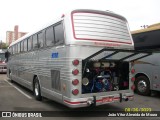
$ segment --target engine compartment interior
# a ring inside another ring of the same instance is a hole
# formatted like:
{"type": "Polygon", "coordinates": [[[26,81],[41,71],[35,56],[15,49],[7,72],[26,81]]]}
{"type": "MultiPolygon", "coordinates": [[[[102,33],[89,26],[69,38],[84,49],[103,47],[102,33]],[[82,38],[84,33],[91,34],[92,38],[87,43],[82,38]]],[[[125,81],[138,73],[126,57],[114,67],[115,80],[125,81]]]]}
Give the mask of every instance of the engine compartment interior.
{"type": "Polygon", "coordinates": [[[126,90],[129,89],[129,62],[111,60],[95,61],[89,61],[83,60],[82,63],[82,94],[89,93],[107,92],[112,91],[126,90]]]}

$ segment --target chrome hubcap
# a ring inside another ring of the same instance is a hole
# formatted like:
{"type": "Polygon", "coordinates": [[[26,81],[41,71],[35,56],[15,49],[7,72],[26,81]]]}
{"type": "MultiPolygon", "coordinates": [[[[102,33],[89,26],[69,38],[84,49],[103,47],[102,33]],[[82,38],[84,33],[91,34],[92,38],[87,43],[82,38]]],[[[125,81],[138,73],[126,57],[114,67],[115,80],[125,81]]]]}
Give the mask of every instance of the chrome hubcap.
{"type": "Polygon", "coordinates": [[[138,90],[141,92],[145,92],[147,88],[147,85],[145,81],[143,80],[142,80],[138,82],[138,90]]]}
{"type": "Polygon", "coordinates": [[[39,94],[39,87],[37,81],[35,84],[35,95],[38,96],[39,94]]]}

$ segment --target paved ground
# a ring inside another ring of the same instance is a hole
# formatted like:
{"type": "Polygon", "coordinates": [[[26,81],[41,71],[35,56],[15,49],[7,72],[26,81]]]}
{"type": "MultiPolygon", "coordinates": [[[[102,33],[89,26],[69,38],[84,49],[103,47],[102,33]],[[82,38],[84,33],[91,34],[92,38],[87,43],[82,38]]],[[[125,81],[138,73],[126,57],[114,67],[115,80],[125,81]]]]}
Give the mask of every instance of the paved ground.
{"type": "MultiPolygon", "coordinates": [[[[60,104],[53,101],[47,99],[43,99],[43,101],[37,101],[35,100],[33,95],[32,92],[19,85],[15,83],[11,83],[10,80],[7,79],[6,74],[0,74],[0,111],[65,111],[72,110],[60,104]]],[[[109,104],[92,108],[82,108],[74,109],[74,111],[78,111],[80,115],[80,116],[85,116],[83,117],[77,117],[76,119],[88,119],[86,120],[92,119],[90,120],[97,119],[102,119],[119,120],[128,119],[128,120],[141,119],[149,120],[152,118],[143,118],[135,117],[137,118],[129,117],[131,118],[115,117],[87,117],[87,114],[85,114],[85,115],[79,111],[89,110],[92,114],[92,111],[105,111],[103,110],[112,111],[124,111],[126,107],[127,108],[133,108],[131,109],[138,108],[151,108],[153,112],[154,111],[160,111],[160,94],[158,93],[156,94],[152,94],[152,96],[142,96],[135,94],[135,98],[134,101],[118,103],[109,104]]],[[[45,119],[45,120],[52,119],[59,119],[64,120],[69,119],[75,119],[74,117],[63,117],[63,115],[62,113],[62,117],[46,118],[38,118],[38,120],[45,119]]],[[[154,120],[158,119],[160,120],[160,118],[153,118],[154,120]]],[[[12,120],[16,119],[18,118],[12,118],[12,120]]],[[[4,118],[0,118],[0,120],[2,119],[6,119],[4,118]]],[[[37,118],[31,118],[34,120],[37,118]]],[[[93,113],[96,114],[96,112],[93,113]]],[[[71,113],[70,113],[71,115],[73,114],[71,113]]]]}

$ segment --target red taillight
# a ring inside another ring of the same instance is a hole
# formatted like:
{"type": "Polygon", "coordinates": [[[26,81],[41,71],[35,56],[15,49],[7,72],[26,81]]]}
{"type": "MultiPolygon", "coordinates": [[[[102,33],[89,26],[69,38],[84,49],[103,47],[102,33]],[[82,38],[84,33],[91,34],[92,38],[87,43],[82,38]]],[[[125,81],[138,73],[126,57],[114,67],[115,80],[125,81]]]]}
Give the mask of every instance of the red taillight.
{"type": "Polygon", "coordinates": [[[74,66],[77,66],[79,64],[79,60],[77,59],[76,59],[72,62],[74,66]]]}
{"type": "Polygon", "coordinates": [[[135,85],[132,85],[131,88],[134,92],[135,89],[135,85]]]}
{"type": "Polygon", "coordinates": [[[62,14],[61,18],[62,18],[66,15],[62,14]]]}
{"type": "Polygon", "coordinates": [[[73,91],[72,89],[72,94],[75,95],[76,95],[80,92],[79,91],[78,89],[74,89],[73,91]]]}
{"type": "Polygon", "coordinates": [[[135,81],[135,77],[132,77],[131,80],[133,83],[135,81]]]}
{"type": "Polygon", "coordinates": [[[73,70],[72,73],[73,75],[77,75],[79,72],[79,70],[77,69],[73,70]]]}
{"type": "Polygon", "coordinates": [[[78,79],[74,79],[72,82],[73,85],[78,85],[79,81],[78,79]]]}
{"type": "Polygon", "coordinates": [[[132,69],[131,72],[133,75],[135,73],[135,69],[132,69]]]}

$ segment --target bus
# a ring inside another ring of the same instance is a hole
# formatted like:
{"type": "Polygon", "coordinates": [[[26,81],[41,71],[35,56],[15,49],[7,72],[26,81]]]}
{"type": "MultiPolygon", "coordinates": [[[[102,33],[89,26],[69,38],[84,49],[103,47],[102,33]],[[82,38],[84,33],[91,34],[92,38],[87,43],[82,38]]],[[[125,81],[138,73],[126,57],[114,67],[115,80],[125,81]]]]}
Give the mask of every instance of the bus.
{"type": "Polygon", "coordinates": [[[133,95],[134,85],[134,69],[131,62],[149,55],[148,53],[140,53],[134,51],[134,44],[129,29],[127,21],[124,17],[113,12],[96,10],[80,9],[70,11],[65,14],[62,14],[61,18],[48,24],[40,29],[26,35],[11,44],[8,49],[9,55],[7,55],[8,60],[7,69],[7,75],[11,80],[20,84],[33,91],[36,99],[41,101],[43,97],[48,98],[63,104],[71,108],[73,108],[102,105],[115,102],[129,101],[133,100],[134,94],[133,95]]]}
{"type": "Polygon", "coordinates": [[[5,50],[4,49],[0,49],[0,73],[7,73],[7,68],[5,56],[5,50]]]}
{"type": "Polygon", "coordinates": [[[153,53],[153,54],[145,58],[137,60],[135,63],[134,67],[136,72],[135,73],[135,78],[136,78],[135,82],[136,92],[141,95],[150,95],[151,91],[160,91],[160,60],[159,62],[160,56],[160,23],[152,25],[145,29],[134,31],[132,33],[133,38],[135,45],[135,49],[138,50],[152,51],[153,53]]]}

